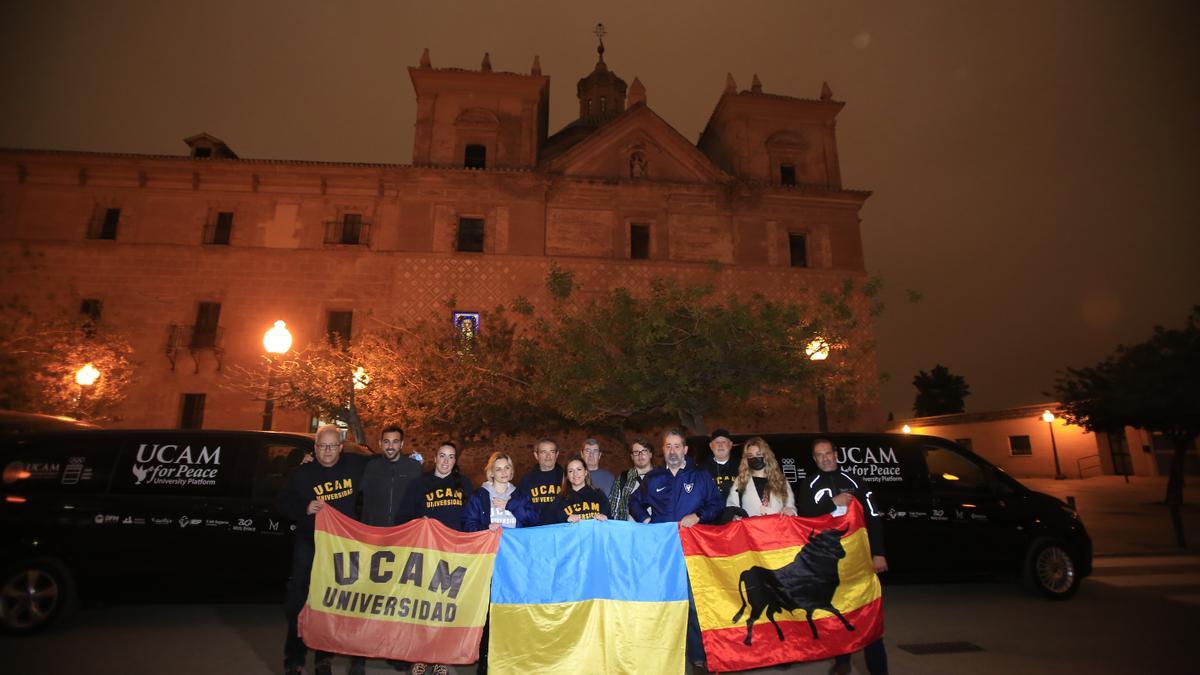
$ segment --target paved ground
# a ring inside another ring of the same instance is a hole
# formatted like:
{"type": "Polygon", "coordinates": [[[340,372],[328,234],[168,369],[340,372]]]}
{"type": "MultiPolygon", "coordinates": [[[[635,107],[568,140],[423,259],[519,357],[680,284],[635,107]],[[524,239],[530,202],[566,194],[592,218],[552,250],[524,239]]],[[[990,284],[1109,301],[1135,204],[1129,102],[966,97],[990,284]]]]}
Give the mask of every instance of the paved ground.
{"type": "MultiPolygon", "coordinates": [[[[1021,479],[1022,483],[1033,489],[1064,499],[1074,495],[1078,511],[1092,539],[1096,556],[1171,553],[1183,552],[1177,546],[1165,502],[1166,478],[1130,477],[1129,482],[1119,476],[1100,476],[1090,478],[1058,481],[1051,479],[1021,479]]],[[[1186,484],[1184,498],[1183,514],[1186,536],[1191,550],[1200,551],[1200,480],[1193,478],[1186,484]]]]}

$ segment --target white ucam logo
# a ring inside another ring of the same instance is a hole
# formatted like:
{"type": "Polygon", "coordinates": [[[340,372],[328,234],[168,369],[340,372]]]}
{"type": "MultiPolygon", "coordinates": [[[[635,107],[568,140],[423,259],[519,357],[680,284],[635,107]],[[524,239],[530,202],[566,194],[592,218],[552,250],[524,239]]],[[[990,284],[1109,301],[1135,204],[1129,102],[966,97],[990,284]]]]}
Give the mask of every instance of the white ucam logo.
{"type": "Polygon", "coordinates": [[[216,484],[221,462],[220,456],[221,450],[220,445],[210,450],[206,445],[194,452],[190,445],[181,447],[175,444],[148,444],[144,443],[139,446],[136,456],[136,464],[132,465],[131,470],[136,480],[134,485],[211,486],[216,484]]]}

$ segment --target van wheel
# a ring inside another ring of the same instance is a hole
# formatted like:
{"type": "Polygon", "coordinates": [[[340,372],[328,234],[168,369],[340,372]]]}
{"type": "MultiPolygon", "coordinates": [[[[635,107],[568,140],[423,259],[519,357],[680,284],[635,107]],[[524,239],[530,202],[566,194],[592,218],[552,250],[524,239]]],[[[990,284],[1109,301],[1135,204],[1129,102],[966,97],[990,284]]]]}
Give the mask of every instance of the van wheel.
{"type": "Polygon", "coordinates": [[[1077,565],[1072,553],[1060,540],[1044,538],[1034,541],[1030,546],[1025,559],[1023,574],[1025,585],[1048,599],[1063,600],[1070,598],[1078,589],[1080,582],[1077,565]]]}
{"type": "Polygon", "coordinates": [[[0,580],[0,628],[9,633],[31,633],[41,630],[70,613],[75,603],[75,590],[73,578],[66,567],[56,560],[47,557],[28,560],[6,569],[0,580]]]}

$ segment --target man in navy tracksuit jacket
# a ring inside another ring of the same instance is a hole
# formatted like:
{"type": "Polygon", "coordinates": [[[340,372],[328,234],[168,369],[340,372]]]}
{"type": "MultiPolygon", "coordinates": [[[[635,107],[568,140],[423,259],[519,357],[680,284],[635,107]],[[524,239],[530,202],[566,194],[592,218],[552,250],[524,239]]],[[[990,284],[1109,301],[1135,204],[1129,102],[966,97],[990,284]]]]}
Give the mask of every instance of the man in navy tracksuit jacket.
{"type": "MultiPolygon", "coordinates": [[[[682,432],[672,429],[663,435],[664,467],[656,468],[646,475],[638,489],[629,498],[629,511],[635,521],[654,523],[678,522],[681,527],[690,527],[698,523],[714,522],[724,509],[724,501],[710,472],[686,462],[687,446],[682,432]]],[[[689,588],[689,609],[687,639],[687,659],[700,668],[705,668],[706,662],[695,605],[689,588]]]]}

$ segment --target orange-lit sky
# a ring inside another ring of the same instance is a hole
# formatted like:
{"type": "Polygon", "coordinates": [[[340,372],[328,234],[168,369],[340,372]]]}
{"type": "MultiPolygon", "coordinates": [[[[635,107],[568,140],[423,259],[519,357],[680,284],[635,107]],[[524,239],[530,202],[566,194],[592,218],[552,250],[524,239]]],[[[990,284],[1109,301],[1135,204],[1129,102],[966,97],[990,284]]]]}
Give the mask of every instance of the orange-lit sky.
{"type": "Polygon", "coordinates": [[[182,138],[204,130],[225,140],[243,157],[405,163],[411,155],[414,98],[406,70],[428,46],[435,66],[477,68],[486,50],[496,70],[526,71],[537,53],[552,85],[552,132],[575,117],[574,85],[595,63],[593,25],[605,22],[608,65],[629,82],[638,75],[647,88],[649,105],[687,137],[696,139],[731,72],[743,89],[757,72],[768,92],[815,98],[826,80],[846,106],[837,125],[845,186],[875,191],[862,214],[868,268],[885,279],[889,308],[878,324],[880,367],[892,377],[882,388],[883,409],[902,417],[911,410],[913,373],[940,363],[965,376],[972,389],[968,411],[1038,402],[1059,367],[1092,363],[1121,343],[1144,339],[1155,324],[1181,325],[1192,304],[1200,302],[1200,238],[1195,201],[1200,183],[1196,3],[1106,0],[859,2],[522,2],[488,3],[365,1],[5,1],[0,8],[0,146],[183,155],[182,138]],[[925,294],[920,304],[906,303],[906,288],[925,294]]]}

